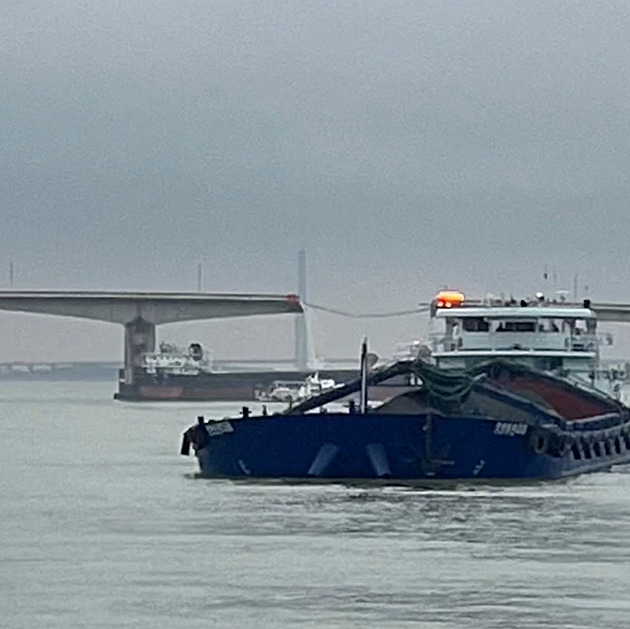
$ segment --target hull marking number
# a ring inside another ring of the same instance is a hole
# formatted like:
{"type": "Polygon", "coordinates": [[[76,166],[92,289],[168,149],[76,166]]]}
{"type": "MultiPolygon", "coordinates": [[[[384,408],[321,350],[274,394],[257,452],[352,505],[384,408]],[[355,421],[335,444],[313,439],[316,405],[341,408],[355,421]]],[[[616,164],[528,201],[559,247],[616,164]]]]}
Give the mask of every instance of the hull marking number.
{"type": "Polygon", "coordinates": [[[517,436],[522,436],[526,434],[528,428],[528,424],[524,423],[502,422],[497,422],[494,431],[494,435],[500,435],[512,437],[517,436]]]}

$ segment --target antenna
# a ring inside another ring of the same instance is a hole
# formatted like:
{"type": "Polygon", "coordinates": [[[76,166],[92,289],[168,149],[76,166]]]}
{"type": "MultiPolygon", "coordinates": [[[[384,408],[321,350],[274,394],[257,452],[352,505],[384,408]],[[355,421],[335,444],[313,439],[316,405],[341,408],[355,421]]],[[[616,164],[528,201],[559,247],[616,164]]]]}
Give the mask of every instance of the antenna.
{"type": "Polygon", "coordinates": [[[11,260],[9,266],[9,284],[11,289],[15,288],[14,287],[14,264],[13,260],[11,260]]]}
{"type": "Polygon", "coordinates": [[[198,292],[202,292],[202,265],[200,261],[197,266],[197,290],[198,292]]]}

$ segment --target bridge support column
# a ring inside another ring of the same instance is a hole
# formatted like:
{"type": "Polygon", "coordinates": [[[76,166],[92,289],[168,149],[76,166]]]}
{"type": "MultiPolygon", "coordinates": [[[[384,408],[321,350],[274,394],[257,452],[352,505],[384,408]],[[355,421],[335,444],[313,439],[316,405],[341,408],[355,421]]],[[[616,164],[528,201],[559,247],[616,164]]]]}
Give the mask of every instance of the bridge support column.
{"type": "Polygon", "coordinates": [[[155,324],[149,322],[139,317],[132,321],[125,324],[125,341],[124,364],[124,380],[125,384],[130,385],[134,383],[134,370],[142,366],[142,355],[147,352],[155,352],[156,340],[155,324]]]}
{"type": "MultiPolygon", "coordinates": [[[[305,312],[295,317],[295,364],[298,369],[304,371],[308,370],[308,337],[306,317],[305,312]]],[[[306,255],[304,250],[300,250],[298,258],[298,292],[303,302],[307,302],[306,287],[306,255]]]]}

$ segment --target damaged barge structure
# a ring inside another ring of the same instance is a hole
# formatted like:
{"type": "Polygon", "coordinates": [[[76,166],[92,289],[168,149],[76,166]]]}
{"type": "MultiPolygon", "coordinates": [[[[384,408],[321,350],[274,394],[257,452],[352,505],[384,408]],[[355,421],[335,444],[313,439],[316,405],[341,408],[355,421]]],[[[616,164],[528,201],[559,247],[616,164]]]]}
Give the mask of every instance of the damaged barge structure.
{"type": "Polygon", "coordinates": [[[613,465],[630,462],[630,410],[612,398],[519,363],[499,359],[486,362],[466,371],[443,370],[420,360],[398,362],[385,366],[333,390],[276,415],[251,417],[245,408],[242,417],[217,421],[200,421],[184,433],[181,453],[187,456],[192,448],[198,460],[201,476],[214,477],[333,481],[378,480],[386,482],[418,482],[434,480],[483,480],[554,479],[608,469],[613,465]],[[369,408],[365,397],[368,384],[373,386],[410,373],[422,384],[399,394],[377,408],[369,408]],[[327,412],[326,405],[340,400],[360,390],[360,408],[350,405],[346,412],[327,412]]]}

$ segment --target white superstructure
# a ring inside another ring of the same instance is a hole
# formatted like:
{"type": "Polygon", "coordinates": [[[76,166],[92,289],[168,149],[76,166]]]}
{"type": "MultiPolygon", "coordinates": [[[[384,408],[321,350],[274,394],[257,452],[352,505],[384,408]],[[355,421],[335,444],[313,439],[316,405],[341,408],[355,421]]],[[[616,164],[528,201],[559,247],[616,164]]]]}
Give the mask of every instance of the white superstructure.
{"type": "Polygon", "coordinates": [[[594,387],[607,394],[619,398],[621,390],[621,373],[600,366],[600,339],[597,334],[597,318],[587,299],[581,305],[567,304],[560,300],[549,300],[539,293],[535,299],[507,301],[491,298],[478,302],[467,302],[462,293],[445,291],[437,295],[432,312],[432,329],[430,340],[432,358],[439,367],[450,369],[468,368],[492,358],[502,358],[516,360],[536,369],[561,375],[585,386],[594,387]]]}
{"type": "Polygon", "coordinates": [[[193,343],[186,349],[162,341],[159,352],[149,352],[142,355],[142,368],[149,374],[157,376],[164,375],[182,375],[193,376],[203,373],[213,373],[212,354],[206,350],[198,343],[193,343]]]}

